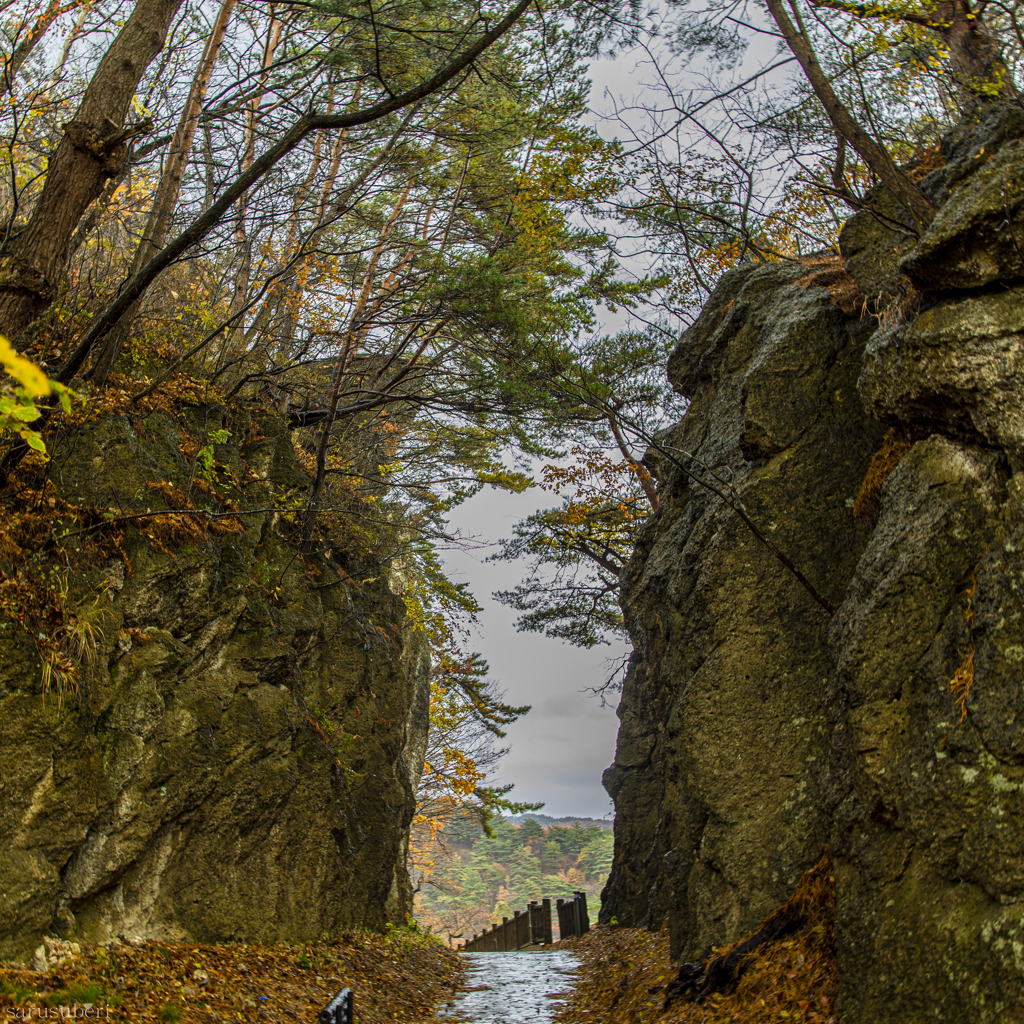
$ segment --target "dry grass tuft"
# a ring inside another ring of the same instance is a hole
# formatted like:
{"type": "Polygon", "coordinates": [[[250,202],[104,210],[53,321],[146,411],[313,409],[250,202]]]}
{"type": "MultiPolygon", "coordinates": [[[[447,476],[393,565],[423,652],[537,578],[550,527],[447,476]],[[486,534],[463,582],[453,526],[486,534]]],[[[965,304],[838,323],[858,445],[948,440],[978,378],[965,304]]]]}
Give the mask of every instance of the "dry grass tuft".
{"type": "MultiPolygon", "coordinates": [[[[655,1024],[778,1024],[783,1021],[804,1024],[836,1024],[839,980],[834,951],[835,929],[835,891],[831,863],[827,852],[819,864],[805,874],[791,900],[776,913],[799,913],[805,921],[798,931],[762,945],[742,958],[742,972],[733,993],[712,993],[701,1003],[676,1003],[664,1011],[666,989],[680,967],[669,962],[667,933],[635,929],[599,927],[583,938],[565,940],[558,945],[577,954],[583,962],[574,989],[555,1019],[560,1024],[655,1024]]],[[[714,957],[728,957],[749,936],[714,952],[714,957]]]]}
{"type": "Polygon", "coordinates": [[[795,283],[800,288],[816,288],[823,287],[829,290],[833,304],[848,316],[863,316],[867,309],[867,301],[853,277],[846,271],[843,259],[838,255],[831,255],[814,264],[814,269],[795,283]]]}
{"type": "Polygon", "coordinates": [[[871,314],[878,322],[880,329],[887,330],[909,321],[915,317],[920,309],[922,296],[907,277],[900,276],[896,296],[880,296],[877,303],[886,302],[878,311],[871,314]]]}
{"type": "Polygon", "coordinates": [[[905,172],[912,182],[918,183],[930,172],[946,165],[947,160],[939,144],[935,145],[925,150],[919,150],[905,168],[905,172]]]}
{"type": "Polygon", "coordinates": [[[959,722],[963,723],[966,719],[968,714],[966,704],[974,682],[974,661],[976,652],[972,645],[950,682],[950,687],[955,699],[955,704],[960,714],[959,722]]]}
{"type": "Polygon", "coordinates": [[[141,418],[153,412],[163,412],[177,420],[183,405],[202,406],[209,404],[223,404],[226,400],[222,392],[205,381],[179,372],[141,399],[135,397],[144,381],[114,372],[109,378],[107,385],[91,394],[87,402],[73,405],[71,411],[54,416],[47,430],[52,433],[59,429],[68,429],[86,422],[98,421],[113,415],[124,415],[141,418]]]}
{"type": "Polygon", "coordinates": [[[173,554],[171,549],[194,543],[212,536],[222,536],[229,533],[245,532],[240,516],[233,515],[240,511],[236,503],[220,498],[221,509],[228,515],[214,517],[211,513],[197,508],[183,491],[169,482],[150,482],[146,485],[159,495],[173,512],[157,515],[138,521],[135,528],[148,539],[154,548],[168,554],[173,554]]]}
{"type": "Polygon", "coordinates": [[[912,448],[914,441],[894,428],[885,435],[879,449],[873,454],[866,474],[854,503],[853,514],[856,522],[874,528],[881,510],[881,489],[886,479],[896,468],[901,460],[912,448]]]}

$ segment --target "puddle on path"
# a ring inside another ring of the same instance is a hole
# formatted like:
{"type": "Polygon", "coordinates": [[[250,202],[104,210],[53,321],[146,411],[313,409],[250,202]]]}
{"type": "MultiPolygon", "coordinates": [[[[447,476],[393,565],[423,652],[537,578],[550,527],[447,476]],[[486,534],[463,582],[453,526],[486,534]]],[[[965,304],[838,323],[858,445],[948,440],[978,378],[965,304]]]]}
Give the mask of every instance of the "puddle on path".
{"type": "Polygon", "coordinates": [[[460,997],[447,1008],[448,1020],[478,1024],[545,1024],[553,1020],[559,1001],[550,997],[568,992],[572,985],[572,975],[579,965],[577,958],[566,951],[547,952],[500,952],[463,954],[469,962],[469,971],[460,997]]]}

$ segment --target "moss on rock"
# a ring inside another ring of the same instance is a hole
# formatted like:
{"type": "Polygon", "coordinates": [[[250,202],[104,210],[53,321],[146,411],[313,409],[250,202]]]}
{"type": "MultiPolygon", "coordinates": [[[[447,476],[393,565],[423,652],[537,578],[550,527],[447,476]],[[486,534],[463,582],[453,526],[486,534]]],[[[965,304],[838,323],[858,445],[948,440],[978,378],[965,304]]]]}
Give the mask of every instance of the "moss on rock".
{"type": "MultiPolygon", "coordinates": [[[[62,714],[41,699],[38,658],[22,632],[0,625],[0,957],[25,957],[47,929],[98,942],[114,936],[203,941],[307,940],[345,928],[404,922],[409,897],[404,856],[413,809],[417,752],[423,744],[428,667],[423,635],[408,629],[404,606],[383,578],[356,591],[346,587],[334,561],[314,558],[312,576],[280,533],[277,513],[265,512],[271,494],[308,484],[285,430],[274,431],[245,449],[219,445],[216,459],[229,468],[219,488],[242,506],[244,529],[161,551],[138,532],[125,535],[127,561],[79,577],[73,597],[102,631],[98,656],[85,673],[77,706],[69,702],[62,714]],[[334,730],[334,739],[311,726],[316,711],[334,730]]],[[[62,496],[85,505],[165,508],[152,481],[186,487],[191,468],[179,449],[181,430],[168,415],[152,412],[137,429],[116,416],[83,425],[62,442],[54,476],[62,496]]]]}

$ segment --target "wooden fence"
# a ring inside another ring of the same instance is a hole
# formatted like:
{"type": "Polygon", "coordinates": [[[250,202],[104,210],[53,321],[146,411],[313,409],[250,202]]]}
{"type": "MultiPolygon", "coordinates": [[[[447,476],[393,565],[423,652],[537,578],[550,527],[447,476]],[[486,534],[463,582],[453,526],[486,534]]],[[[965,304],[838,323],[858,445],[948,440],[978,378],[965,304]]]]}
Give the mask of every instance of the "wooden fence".
{"type": "Polygon", "coordinates": [[[586,934],[590,928],[586,897],[586,892],[576,891],[572,900],[557,899],[557,910],[559,925],[560,939],[586,934]]]}
{"type": "Polygon", "coordinates": [[[551,909],[551,901],[545,898],[542,902],[532,901],[525,911],[515,911],[513,918],[504,917],[502,922],[480,935],[474,934],[473,938],[459,947],[461,951],[472,952],[513,951],[533,946],[550,944],[553,940],[551,909]]]}

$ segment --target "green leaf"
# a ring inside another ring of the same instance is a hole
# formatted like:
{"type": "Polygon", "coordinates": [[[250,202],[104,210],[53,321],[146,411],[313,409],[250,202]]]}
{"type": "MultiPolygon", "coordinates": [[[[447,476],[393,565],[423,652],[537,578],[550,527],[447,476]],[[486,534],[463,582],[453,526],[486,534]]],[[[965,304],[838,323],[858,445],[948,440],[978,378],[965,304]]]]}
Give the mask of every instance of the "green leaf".
{"type": "Polygon", "coordinates": [[[20,432],[22,437],[25,441],[32,449],[45,453],[46,449],[45,443],[39,434],[35,431],[25,429],[20,432]]]}
{"type": "Polygon", "coordinates": [[[23,404],[15,407],[10,411],[10,415],[19,420],[27,422],[31,422],[39,418],[41,414],[38,409],[34,404],[23,404]]]}

